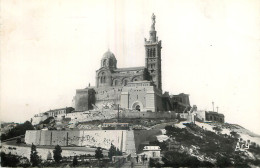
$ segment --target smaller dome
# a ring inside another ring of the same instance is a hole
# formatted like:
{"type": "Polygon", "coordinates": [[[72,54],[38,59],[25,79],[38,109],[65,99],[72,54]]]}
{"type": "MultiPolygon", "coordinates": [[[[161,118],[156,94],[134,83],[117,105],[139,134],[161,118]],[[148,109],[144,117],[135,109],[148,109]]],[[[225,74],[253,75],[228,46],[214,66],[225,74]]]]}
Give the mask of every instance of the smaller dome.
{"type": "Polygon", "coordinates": [[[115,56],[109,49],[108,51],[104,53],[101,61],[101,67],[110,67],[108,68],[116,69],[117,65],[117,61],[115,56]]]}
{"type": "Polygon", "coordinates": [[[111,59],[116,59],[114,54],[109,50],[103,54],[103,58],[101,59],[113,58],[111,59]]]}

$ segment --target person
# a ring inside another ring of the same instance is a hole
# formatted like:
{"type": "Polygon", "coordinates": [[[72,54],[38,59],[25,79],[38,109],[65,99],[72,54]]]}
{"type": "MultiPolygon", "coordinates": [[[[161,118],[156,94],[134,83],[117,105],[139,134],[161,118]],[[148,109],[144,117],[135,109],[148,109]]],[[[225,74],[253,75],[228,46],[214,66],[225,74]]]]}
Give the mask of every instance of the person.
{"type": "Polygon", "coordinates": [[[135,162],[131,161],[131,168],[134,168],[134,163],[135,162]]]}
{"type": "Polygon", "coordinates": [[[142,155],[142,159],[143,165],[145,160],[145,155],[142,155]]]}
{"type": "Polygon", "coordinates": [[[137,154],[136,161],[138,164],[139,157],[137,154]]]}

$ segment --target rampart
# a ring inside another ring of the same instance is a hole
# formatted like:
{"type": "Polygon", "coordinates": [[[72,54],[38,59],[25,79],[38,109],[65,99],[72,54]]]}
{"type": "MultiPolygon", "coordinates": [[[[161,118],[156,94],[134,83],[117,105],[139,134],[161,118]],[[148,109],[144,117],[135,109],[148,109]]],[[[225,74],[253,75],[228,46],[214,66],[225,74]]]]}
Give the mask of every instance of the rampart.
{"type": "Polygon", "coordinates": [[[176,117],[175,111],[174,113],[173,111],[167,112],[141,112],[135,111],[137,112],[133,111],[124,111],[120,113],[119,117],[124,118],[141,118],[148,119],[146,118],[153,119],[158,119],[162,118],[175,119],[176,117]]]}
{"type": "Polygon", "coordinates": [[[56,145],[65,146],[82,146],[97,147],[101,147],[105,149],[109,149],[111,145],[112,144],[123,152],[130,153],[134,152],[136,151],[134,143],[134,136],[133,131],[121,130],[91,130],[69,131],[62,131],[38,130],[34,130],[32,131],[26,131],[25,140],[26,144],[31,144],[47,146],[49,145],[52,146],[56,145]]]}

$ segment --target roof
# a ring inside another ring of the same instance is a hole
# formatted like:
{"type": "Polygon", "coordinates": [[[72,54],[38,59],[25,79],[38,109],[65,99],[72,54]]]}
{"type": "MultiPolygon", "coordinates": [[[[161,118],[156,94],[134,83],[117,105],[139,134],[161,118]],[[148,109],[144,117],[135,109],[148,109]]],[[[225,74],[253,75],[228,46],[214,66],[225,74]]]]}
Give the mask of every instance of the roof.
{"type": "Polygon", "coordinates": [[[104,53],[102,59],[111,58],[116,59],[114,54],[109,50],[108,51],[104,53]]]}
{"type": "Polygon", "coordinates": [[[64,108],[55,109],[51,110],[51,109],[48,111],[46,112],[50,112],[60,110],[73,109],[75,108],[71,107],[66,107],[64,108]]]}
{"type": "Polygon", "coordinates": [[[224,116],[224,114],[216,112],[210,111],[206,111],[207,114],[218,115],[224,116]]]}
{"type": "Polygon", "coordinates": [[[124,68],[120,68],[113,70],[116,72],[125,71],[138,70],[143,70],[146,68],[143,66],[141,67],[132,67],[124,68]]]}

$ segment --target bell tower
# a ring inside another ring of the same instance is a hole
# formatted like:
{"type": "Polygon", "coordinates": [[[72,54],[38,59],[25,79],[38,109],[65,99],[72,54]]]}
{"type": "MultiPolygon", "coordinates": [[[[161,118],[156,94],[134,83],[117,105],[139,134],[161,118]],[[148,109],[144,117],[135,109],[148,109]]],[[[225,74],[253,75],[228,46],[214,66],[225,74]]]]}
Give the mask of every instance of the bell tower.
{"type": "Polygon", "coordinates": [[[145,66],[150,74],[151,78],[151,79],[159,90],[162,90],[161,70],[161,41],[158,41],[157,33],[155,29],[155,20],[156,18],[154,14],[152,14],[152,23],[151,28],[149,32],[150,36],[148,41],[145,37],[145,40],[145,62],[145,66]]]}

